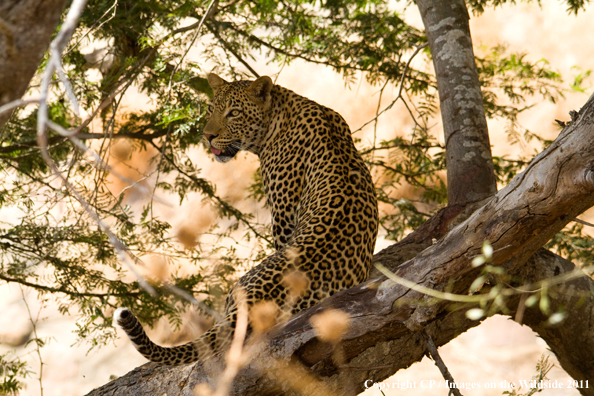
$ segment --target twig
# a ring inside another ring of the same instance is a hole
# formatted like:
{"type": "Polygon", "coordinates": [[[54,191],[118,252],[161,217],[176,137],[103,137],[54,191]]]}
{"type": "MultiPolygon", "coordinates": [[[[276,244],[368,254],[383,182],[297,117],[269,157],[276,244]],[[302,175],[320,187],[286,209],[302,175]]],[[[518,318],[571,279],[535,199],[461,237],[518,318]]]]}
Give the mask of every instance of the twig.
{"type": "Polygon", "coordinates": [[[447,381],[454,386],[450,388],[448,395],[454,394],[456,396],[462,396],[459,390],[455,386],[455,382],[447,367],[441,358],[433,341],[430,335],[425,332],[426,331],[421,331],[420,333],[425,342],[425,344],[435,364],[439,369],[443,377],[447,381]]]}
{"type": "MultiPolygon", "coordinates": [[[[381,105],[382,96],[385,89],[390,80],[387,78],[379,93],[379,96],[377,104],[375,120],[374,121],[374,127],[373,142],[372,147],[375,147],[376,145],[377,134],[378,118],[381,105]]],[[[375,151],[373,151],[371,160],[373,163],[375,156],[375,151]]]]}
{"type": "Polygon", "coordinates": [[[61,59],[61,53],[58,53],[58,58],[54,58],[55,68],[60,80],[64,86],[68,97],[73,106],[73,110],[76,116],[80,118],[80,111],[77,99],[69,80],[66,75],[65,71],[64,71],[61,59]]]}
{"type": "Polygon", "coordinates": [[[154,217],[153,212],[153,203],[152,196],[154,198],[157,187],[159,180],[161,166],[163,162],[166,148],[168,143],[172,128],[172,124],[168,124],[167,133],[165,136],[165,140],[162,146],[162,149],[160,153],[160,158],[155,170],[156,174],[156,178],[154,186],[152,191],[150,205],[151,217],[151,221],[150,225],[152,229],[152,225],[154,217]]]}
{"type": "MultiPolygon", "coordinates": [[[[413,129],[413,135],[411,139],[411,143],[412,143],[417,129],[422,130],[428,130],[427,126],[425,125],[421,125],[417,120],[412,110],[405,99],[406,98],[402,98],[402,102],[414,123],[416,125],[413,129]]],[[[408,91],[405,91],[406,95],[408,96],[411,101],[411,103],[417,112],[418,112],[418,110],[412,101],[408,93],[408,91]]]]}
{"type": "Polygon", "coordinates": [[[196,31],[192,40],[190,44],[176,65],[171,73],[169,82],[168,91],[172,90],[171,89],[173,78],[175,73],[179,68],[183,62],[188,53],[190,49],[194,44],[198,37],[201,29],[205,21],[216,13],[217,5],[218,7],[219,0],[211,0],[211,1],[205,12],[203,16],[196,26],[196,31]]]}
{"type": "Polygon", "coordinates": [[[243,345],[247,334],[248,320],[248,307],[246,299],[246,294],[244,290],[239,287],[236,292],[234,297],[237,303],[237,319],[233,339],[227,355],[227,366],[221,375],[219,384],[217,389],[213,396],[228,396],[233,380],[239,371],[243,366],[247,360],[243,352],[243,345]]]}
{"type": "Polygon", "coordinates": [[[79,139],[75,136],[78,129],[68,130],[50,120],[47,120],[47,126],[61,135],[66,137],[77,147],[84,152],[89,153],[95,158],[95,168],[106,170],[129,185],[128,187],[137,189],[142,193],[162,204],[167,206],[171,206],[167,202],[157,197],[154,197],[153,193],[147,188],[138,184],[139,181],[132,180],[116,171],[104,161],[99,154],[92,149],[88,147],[79,139]]]}
{"type": "Polygon", "coordinates": [[[40,350],[41,346],[40,345],[40,340],[37,333],[37,323],[39,319],[39,315],[43,306],[41,305],[36,319],[34,320],[28,303],[23,290],[21,286],[20,288],[21,292],[24,304],[25,304],[33,330],[35,346],[35,349],[39,359],[40,364],[39,375],[38,379],[40,388],[40,396],[43,396],[43,382],[42,384],[43,368],[44,364],[42,358],[40,350]]]}
{"type": "Polygon", "coordinates": [[[387,111],[392,108],[395,103],[402,97],[403,86],[406,78],[406,74],[412,61],[419,52],[423,49],[428,46],[428,42],[422,45],[418,46],[417,45],[415,50],[407,62],[402,73],[398,91],[396,98],[387,106],[379,112],[377,113],[375,117],[365,123],[360,127],[352,132],[353,134],[361,130],[366,126],[373,122],[375,122],[378,118],[380,116],[387,111]]]}
{"type": "Polygon", "coordinates": [[[106,23],[113,19],[116,14],[116,9],[118,4],[118,0],[115,0],[113,5],[108,8],[102,16],[89,28],[67,52],[68,54],[73,49],[87,36],[92,32],[97,30],[106,23]],[[102,22],[96,28],[96,26],[113,8],[113,13],[109,18],[102,22]]]}
{"type": "MultiPolygon", "coordinates": [[[[273,244],[272,240],[261,234],[256,230],[250,222],[246,220],[242,213],[237,209],[225,201],[214,193],[214,191],[208,191],[210,192],[205,192],[209,198],[213,199],[226,210],[232,213],[237,220],[242,223],[249,229],[259,238],[260,238],[272,246],[273,244]]],[[[185,176],[196,184],[200,184],[197,178],[189,174],[179,167],[175,162],[174,158],[170,157],[165,154],[164,157],[178,172],[185,176]]],[[[149,143],[158,150],[160,151],[163,149],[154,143],[155,142],[150,141],[149,143]]]]}
{"type": "Polygon", "coordinates": [[[291,53],[273,45],[257,37],[242,30],[232,23],[229,23],[228,27],[238,33],[242,35],[248,39],[268,48],[269,48],[277,53],[284,55],[287,57],[292,58],[301,59],[311,63],[324,65],[332,67],[338,69],[350,70],[354,70],[364,72],[368,70],[355,66],[353,66],[351,64],[337,65],[333,64],[328,61],[323,61],[315,59],[305,56],[301,54],[291,53]]]}
{"type": "MultiPolygon", "coordinates": [[[[131,184],[129,184],[125,187],[116,195],[115,196],[116,199],[127,191],[134,188],[145,188],[139,185],[139,184],[146,180],[155,173],[158,171],[156,169],[141,178],[131,184]]],[[[171,205],[170,205],[164,201],[161,202],[167,206],[171,207],[171,205]]],[[[148,195],[151,199],[152,201],[152,195],[148,195]]],[[[135,169],[131,167],[130,167],[128,168],[135,169]]],[[[153,193],[154,195],[154,191],[153,189],[153,193]]]]}
{"type": "Polygon", "coordinates": [[[580,219],[574,218],[573,217],[573,221],[578,223],[592,227],[594,227],[594,224],[590,223],[580,219]]]}
{"type": "Polygon", "coordinates": [[[55,288],[39,284],[37,284],[23,280],[15,278],[8,277],[0,274],[0,279],[1,279],[7,282],[11,282],[26,286],[34,289],[38,291],[48,292],[53,293],[62,293],[70,296],[81,297],[91,297],[106,298],[111,296],[120,297],[138,297],[140,293],[115,293],[111,292],[103,293],[79,292],[75,291],[69,291],[65,289],[61,288],[55,288]]]}
{"type": "Polygon", "coordinates": [[[432,148],[439,148],[443,149],[444,147],[438,144],[428,144],[410,143],[402,142],[404,143],[399,143],[391,145],[387,145],[378,147],[371,147],[368,149],[359,152],[362,156],[370,153],[374,151],[386,150],[390,150],[396,148],[404,149],[411,148],[429,149],[432,148]]]}
{"type": "Polygon", "coordinates": [[[238,53],[234,50],[228,42],[224,40],[216,30],[212,29],[210,29],[210,30],[225,48],[226,49],[241,63],[257,78],[261,77],[260,76],[238,53]]]}
{"type": "MultiPolygon", "coordinates": [[[[545,287],[550,287],[554,285],[564,283],[568,281],[592,275],[585,270],[588,268],[577,268],[569,272],[533,283],[524,285],[520,287],[511,287],[501,290],[498,295],[485,294],[477,295],[463,295],[435,290],[421,285],[401,277],[395,274],[382,265],[376,263],[375,266],[380,272],[396,283],[415,291],[437,299],[455,302],[468,303],[477,303],[492,300],[500,296],[506,297],[518,294],[537,291],[545,287]]],[[[593,272],[594,268],[590,267],[593,272]]]]}
{"type": "Polygon", "coordinates": [[[188,301],[193,305],[202,309],[209,315],[213,317],[217,322],[224,320],[219,313],[206,305],[203,301],[198,301],[195,297],[183,290],[171,284],[164,282],[163,285],[164,288],[173,294],[188,301]]]}
{"type": "Polygon", "coordinates": [[[519,301],[517,310],[514,319],[517,323],[521,325],[522,323],[526,307],[526,301],[528,297],[528,293],[525,293],[520,296],[520,301],[519,301]]]}

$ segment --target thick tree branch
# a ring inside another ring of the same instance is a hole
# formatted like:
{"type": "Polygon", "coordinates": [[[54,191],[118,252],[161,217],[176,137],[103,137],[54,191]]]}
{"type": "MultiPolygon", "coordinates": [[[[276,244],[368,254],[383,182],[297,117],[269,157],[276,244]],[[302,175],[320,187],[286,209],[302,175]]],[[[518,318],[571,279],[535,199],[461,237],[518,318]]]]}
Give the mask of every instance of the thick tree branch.
{"type": "Polygon", "coordinates": [[[472,202],[478,202],[493,195],[496,191],[496,180],[492,161],[486,117],[482,102],[482,95],[476,67],[468,21],[469,17],[464,0],[417,0],[427,35],[437,78],[446,146],[447,164],[448,203],[454,205],[465,205],[472,202]]]}
{"type": "MultiPolygon", "coordinates": [[[[442,233],[446,228],[432,221],[424,230],[424,236],[408,239],[402,255],[393,257],[384,251],[374,259],[396,268],[399,276],[434,290],[466,294],[480,270],[471,266],[472,258],[479,254],[483,240],[490,240],[495,250],[492,265],[502,266],[518,285],[530,284],[573,271],[573,264],[542,250],[535,254],[539,248],[573,218],[594,204],[594,95],[580,112],[578,119],[561,133],[555,142],[533,160],[526,170],[467,219],[413,258],[398,266],[397,262],[428,246],[427,235],[442,233]]],[[[463,310],[451,310],[449,302],[436,300],[385,278],[379,278],[342,292],[291,319],[272,339],[269,345],[236,377],[233,393],[239,395],[291,394],[297,378],[310,380],[313,373],[338,395],[349,395],[362,391],[365,379],[379,381],[421,359],[427,351],[420,332],[428,332],[439,347],[480,322],[467,319],[463,310]],[[339,346],[346,363],[337,367],[333,361],[333,346],[318,341],[308,321],[312,316],[327,308],[342,309],[351,317],[350,327],[339,346]],[[286,369],[295,366],[296,361],[308,369],[286,369]]],[[[594,320],[594,282],[589,276],[567,282],[549,296],[552,310],[563,305],[567,314],[562,323],[552,326],[538,308],[526,308],[522,315],[523,321],[545,339],[567,372],[577,380],[594,379],[594,328],[590,325],[594,320]]],[[[220,360],[212,359],[203,364],[169,369],[152,364],[145,365],[95,391],[91,395],[190,394],[197,383],[212,383],[220,371],[220,360]]],[[[516,307],[524,310],[519,294],[531,292],[522,289],[505,303],[510,310],[505,314],[514,316],[516,307]]],[[[440,213],[447,224],[455,216],[455,210],[440,213]]],[[[309,395],[321,394],[313,385],[304,392],[309,395]]],[[[594,389],[580,389],[583,395],[594,395],[594,389]]]]}
{"type": "MultiPolygon", "coordinates": [[[[364,390],[365,380],[380,381],[422,359],[427,352],[421,332],[411,332],[404,324],[407,307],[392,309],[394,304],[381,293],[383,281],[365,284],[335,296],[323,304],[293,319],[283,332],[274,337],[269,348],[236,377],[233,395],[264,395],[293,394],[287,384],[292,382],[281,373],[279,360],[290,357],[308,367],[309,376],[314,372],[322,382],[335,390],[337,394],[352,395],[364,390]],[[337,368],[332,362],[332,346],[318,342],[308,321],[312,315],[329,306],[348,312],[352,318],[350,329],[340,346],[348,363],[337,368]]],[[[554,352],[572,352],[565,355],[573,358],[571,363],[562,361],[563,367],[575,378],[590,378],[582,365],[577,366],[582,371],[572,372],[567,368],[583,361],[587,364],[594,349],[592,343],[580,344],[589,334],[579,334],[578,330],[594,318],[594,302],[592,297],[583,300],[583,296],[594,291],[594,282],[589,278],[583,278],[566,284],[573,297],[552,298],[552,306],[570,303],[568,317],[564,323],[555,327],[548,325],[546,317],[536,308],[527,309],[524,316],[524,322],[545,339],[554,352]],[[566,328],[574,329],[570,337],[563,336],[566,328]],[[585,304],[576,304],[581,297],[585,304]],[[577,346],[580,355],[575,354],[577,346]]],[[[221,360],[213,359],[202,365],[168,368],[149,363],[135,369],[125,376],[91,392],[88,396],[166,394],[192,395],[192,389],[199,383],[211,383],[220,374],[221,360]]],[[[438,346],[444,345],[467,330],[480,324],[465,317],[463,309],[450,312],[444,310],[424,328],[438,346]]],[[[542,249],[517,274],[524,283],[533,283],[560,274],[573,271],[574,265],[542,249]]],[[[518,295],[507,303],[512,309],[508,314],[513,316],[521,301],[518,295]]],[[[293,370],[289,375],[307,377],[298,370],[293,370]]],[[[303,394],[327,396],[314,390],[303,394]]],[[[583,395],[593,395],[587,390],[583,390],[583,395]]]]}
{"type": "MultiPolygon", "coordinates": [[[[560,325],[551,325],[544,315],[537,309],[529,309],[523,314],[522,323],[527,325],[543,339],[554,353],[565,371],[573,378],[577,380],[585,380],[594,378],[594,328],[592,324],[594,320],[594,282],[591,277],[585,277],[565,283],[562,288],[556,290],[555,296],[550,301],[550,311],[555,312],[566,308],[566,317],[560,325]]],[[[544,277],[548,278],[573,271],[574,267],[572,263],[547,251],[541,250],[521,270],[530,277],[538,272],[547,271],[544,277]]],[[[594,389],[591,385],[589,389],[579,389],[583,395],[594,396],[594,389]]],[[[522,302],[515,306],[519,309],[523,309],[522,302]]]]}

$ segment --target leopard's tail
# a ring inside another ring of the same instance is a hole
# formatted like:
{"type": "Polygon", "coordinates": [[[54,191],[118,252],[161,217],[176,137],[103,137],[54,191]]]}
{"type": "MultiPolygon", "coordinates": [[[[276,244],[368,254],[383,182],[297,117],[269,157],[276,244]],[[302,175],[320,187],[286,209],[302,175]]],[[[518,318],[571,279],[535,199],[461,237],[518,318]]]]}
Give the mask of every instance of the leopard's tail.
{"type": "Polygon", "coordinates": [[[216,343],[217,336],[221,336],[221,326],[215,326],[206,333],[197,339],[176,347],[163,347],[156,344],[149,339],[137,318],[132,313],[129,308],[118,308],[114,314],[114,321],[124,330],[135,347],[142,355],[150,361],[170,366],[193,363],[194,362],[205,360],[216,353],[217,348],[216,343]]]}

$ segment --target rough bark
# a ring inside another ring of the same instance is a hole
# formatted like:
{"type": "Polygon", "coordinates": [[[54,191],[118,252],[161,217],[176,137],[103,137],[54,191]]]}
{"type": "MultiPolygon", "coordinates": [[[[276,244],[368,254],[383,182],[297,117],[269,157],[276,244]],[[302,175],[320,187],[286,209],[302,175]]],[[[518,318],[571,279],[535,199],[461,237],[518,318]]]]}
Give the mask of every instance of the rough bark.
{"type": "MultiPolygon", "coordinates": [[[[50,43],[52,35],[56,28],[63,10],[68,2],[67,0],[1,0],[0,5],[0,106],[21,98],[25,93],[30,81],[39,66],[41,60],[50,43]]],[[[10,112],[0,115],[0,128],[9,117],[10,112]]]]}
{"type": "MultiPolygon", "coordinates": [[[[315,395],[339,394],[348,395],[362,391],[365,379],[378,381],[421,359],[426,350],[419,334],[420,330],[430,333],[438,346],[448,342],[467,329],[480,323],[466,318],[461,310],[451,312],[448,302],[439,302],[384,278],[379,278],[340,293],[291,319],[272,339],[269,345],[235,378],[233,395],[258,395],[292,393],[315,395]],[[332,347],[317,340],[309,322],[311,316],[330,307],[346,311],[351,317],[350,327],[339,345],[344,364],[335,364],[332,347]],[[312,380],[315,373],[319,381],[312,380]]],[[[443,238],[397,268],[398,275],[429,288],[466,294],[479,270],[470,265],[472,258],[479,253],[483,240],[490,240],[494,249],[493,264],[503,266],[509,274],[517,276],[519,283],[533,282],[570,271],[574,265],[543,250],[532,257],[541,246],[574,217],[594,204],[594,95],[580,112],[576,122],[564,129],[556,141],[534,159],[525,171],[468,218],[449,232],[443,238]]],[[[567,283],[552,296],[552,307],[564,306],[569,316],[557,326],[547,325],[545,316],[536,309],[527,309],[522,319],[547,342],[567,372],[576,380],[594,379],[594,328],[590,325],[594,319],[593,280],[587,276],[567,283]]],[[[221,366],[221,360],[211,359],[203,364],[171,369],[148,364],[101,388],[95,390],[89,395],[135,395],[146,394],[191,395],[195,385],[204,382],[213,384],[221,366]]],[[[507,307],[518,307],[518,296],[507,301],[507,307]]],[[[389,264],[389,254],[380,254],[378,258],[389,264]]],[[[585,395],[594,395],[594,388],[580,390],[585,395]]],[[[405,256],[415,250],[412,241],[405,256]]],[[[427,242],[420,238],[419,247],[427,242]]]]}
{"type": "MultiPolygon", "coordinates": [[[[594,376],[594,329],[592,325],[594,318],[594,283],[591,277],[584,277],[567,283],[555,291],[556,296],[551,301],[551,311],[554,312],[563,307],[568,307],[568,317],[562,324],[555,326],[550,325],[539,309],[529,309],[523,317],[523,323],[527,325],[547,342],[550,349],[554,352],[565,371],[574,379],[592,380],[594,376]]],[[[538,273],[542,273],[547,278],[572,271],[574,267],[572,263],[543,249],[536,254],[522,270],[529,279],[539,277],[538,273]]],[[[594,395],[594,389],[591,384],[589,389],[582,389],[582,395],[594,395]]]]}
{"type": "Polygon", "coordinates": [[[417,0],[427,35],[432,55],[437,80],[446,146],[448,197],[448,204],[465,206],[469,203],[481,201],[493,195],[497,188],[491,154],[488,131],[482,99],[481,89],[475,62],[469,25],[469,16],[464,0],[417,0]]]}

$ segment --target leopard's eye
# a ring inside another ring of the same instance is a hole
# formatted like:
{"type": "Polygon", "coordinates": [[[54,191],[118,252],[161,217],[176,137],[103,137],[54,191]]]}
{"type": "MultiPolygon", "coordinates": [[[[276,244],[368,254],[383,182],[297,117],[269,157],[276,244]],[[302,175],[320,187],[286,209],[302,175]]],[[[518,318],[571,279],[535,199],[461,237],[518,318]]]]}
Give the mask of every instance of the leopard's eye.
{"type": "Polygon", "coordinates": [[[227,115],[228,118],[232,118],[237,117],[242,114],[240,109],[232,109],[227,115]]]}
{"type": "Polygon", "coordinates": [[[212,103],[208,105],[207,112],[209,115],[213,113],[214,111],[214,106],[212,103]]]}

